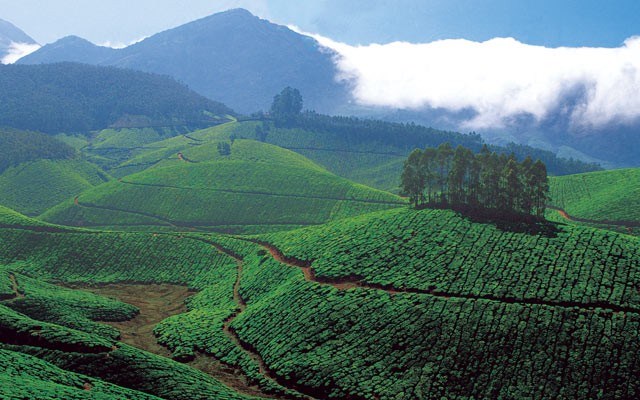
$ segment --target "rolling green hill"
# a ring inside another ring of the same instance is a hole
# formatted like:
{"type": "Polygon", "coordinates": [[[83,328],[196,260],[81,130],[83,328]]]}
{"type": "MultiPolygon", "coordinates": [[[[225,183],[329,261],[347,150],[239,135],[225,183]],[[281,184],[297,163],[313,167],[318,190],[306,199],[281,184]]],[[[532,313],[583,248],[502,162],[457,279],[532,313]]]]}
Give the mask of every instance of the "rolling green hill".
{"type": "Polygon", "coordinates": [[[533,235],[473,222],[451,211],[435,210],[414,211],[405,207],[349,218],[314,227],[259,236],[266,246],[249,240],[202,233],[164,234],[136,233],[43,232],[3,229],[0,236],[0,262],[9,274],[0,284],[9,299],[0,306],[0,328],[9,334],[0,335],[0,343],[22,357],[30,354],[61,369],[168,399],[189,398],[200,392],[218,398],[244,398],[190,367],[115,342],[105,334],[97,334],[91,319],[110,306],[126,313],[126,306],[77,295],[29,279],[33,276],[53,282],[105,284],[121,282],[181,284],[199,290],[187,303],[187,311],[163,320],[154,330],[157,340],[171,350],[174,357],[188,360],[200,352],[213,356],[279,398],[300,398],[299,393],[316,398],[390,399],[441,398],[632,398],[640,389],[636,377],[640,372],[635,356],[640,348],[635,332],[640,328],[640,296],[635,288],[640,280],[640,239],[607,231],[564,225],[550,226],[533,235]],[[32,348],[16,332],[30,332],[50,303],[77,328],[39,321],[42,339],[32,348]],[[19,304],[33,304],[28,315],[18,314],[19,304]],[[79,315],[73,302],[82,300],[89,306],[79,315]],[[158,380],[171,369],[172,379],[158,380]],[[10,295],[14,289],[25,298],[10,295]]]}
{"type": "Polygon", "coordinates": [[[43,159],[59,160],[73,158],[75,154],[75,150],[68,145],[47,135],[36,132],[23,131],[7,128],[0,128],[0,161],[0,173],[9,167],[18,165],[25,162],[43,159]]]}
{"type": "Polygon", "coordinates": [[[0,204],[30,216],[37,216],[56,205],[79,194],[84,190],[108,181],[110,177],[98,167],[88,162],[79,160],[40,160],[21,164],[10,168],[0,174],[0,204]]]}
{"type": "Polygon", "coordinates": [[[555,177],[550,180],[551,198],[550,204],[563,210],[570,216],[579,219],[590,220],[594,222],[612,223],[640,226],[640,169],[624,169],[581,174],[559,177],[555,177]]]}
{"type": "Polygon", "coordinates": [[[298,154],[267,144],[245,140],[235,140],[229,156],[221,156],[217,149],[219,141],[203,142],[194,147],[184,143],[195,139],[182,136],[164,141],[158,148],[133,159],[131,163],[152,166],[142,171],[85,191],[73,201],[69,201],[46,212],[42,217],[46,221],[66,225],[89,226],[135,226],[154,225],[178,227],[199,227],[221,231],[246,232],[279,229],[322,223],[331,219],[360,214],[366,212],[396,207],[403,204],[403,200],[394,195],[353,183],[328,172],[298,154]]]}

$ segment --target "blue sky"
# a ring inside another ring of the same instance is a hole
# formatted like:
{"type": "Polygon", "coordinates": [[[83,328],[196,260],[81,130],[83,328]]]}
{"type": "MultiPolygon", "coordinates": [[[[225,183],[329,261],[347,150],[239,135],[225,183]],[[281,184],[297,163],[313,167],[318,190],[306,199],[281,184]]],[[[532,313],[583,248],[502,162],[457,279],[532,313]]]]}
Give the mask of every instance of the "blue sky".
{"type": "Polygon", "coordinates": [[[525,43],[549,46],[590,46],[617,47],[628,37],[640,34],[640,25],[636,22],[640,12],[640,2],[628,0],[372,0],[89,0],[0,0],[0,17],[14,23],[43,44],[70,34],[81,36],[97,43],[127,43],[140,38],[228,8],[243,7],[262,17],[284,24],[294,24],[306,31],[318,33],[351,44],[383,43],[400,40],[415,42],[427,42],[439,39],[460,38],[481,41],[497,37],[513,37],[525,43]]]}

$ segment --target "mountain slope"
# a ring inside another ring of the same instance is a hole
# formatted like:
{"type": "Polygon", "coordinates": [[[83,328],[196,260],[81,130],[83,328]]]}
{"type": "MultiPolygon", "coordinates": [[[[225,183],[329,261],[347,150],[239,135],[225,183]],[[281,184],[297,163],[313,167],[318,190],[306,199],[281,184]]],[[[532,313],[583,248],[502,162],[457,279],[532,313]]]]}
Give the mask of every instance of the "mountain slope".
{"type": "Polygon", "coordinates": [[[215,116],[224,116],[233,112],[225,106],[201,96],[169,78],[151,74],[108,67],[100,67],[78,64],[62,63],[46,65],[0,65],[0,125],[51,133],[82,133],[115,125],[122,126],[168,126],[183,125],[207,126],[220,122],[215,116]]]}
{"type": "Polygon", "coordinates": [[[9,22],[4,20],[0,19],[0,63],[8,63],[16,61],[25,51],[33,51],[37,49],[38,45],[35,41],[24,32],[9,22]]]}
{"type": "Polygon", "coordinates": [[[320,111],[330,111],[345,100],[347,95],[345,88],[334,81],[336,72],[332,59],[334,55],[318,45],[314,39],[296,33],[286,28],[255,17],[245,10],[237,9],[210,16],[152,36],[138,43],[121,50],[107,50],[76,38],[65,38],[22,59],[19,63],[32,64],[72,61],[115,66],[169,75],[184,83],[202,95],[221,101],[240,112],[247,113],[268,109],[274,95],[287,86],[297,87],[301,92],[308,107],[320,111]]]}

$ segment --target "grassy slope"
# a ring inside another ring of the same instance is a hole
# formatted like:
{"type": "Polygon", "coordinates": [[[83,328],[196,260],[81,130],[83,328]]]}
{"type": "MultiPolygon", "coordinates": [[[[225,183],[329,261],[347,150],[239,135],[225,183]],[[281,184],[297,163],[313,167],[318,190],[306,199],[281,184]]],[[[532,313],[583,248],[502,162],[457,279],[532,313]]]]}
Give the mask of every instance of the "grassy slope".
{"type": "Polygon", "coordinates": [[[565,210],[569,215],[581,218],[598,221],[625,221],[640,222],[640,168],[605,171],[551,178],[551,204],[565,210]]]}
{"type": "MultiPolygon", "coordinates": [[[[44,280],[76,284],[101,284],[129,282],[185,285],[199,291],[188,303],[188,313],[173,317],[174,321],[198,321],[198,326],[207,329],[206,334],[182,332],[180,338],[189,342],[189,346],[175,346],[170,337],[163,337],[163,330],[157,331],[161,341],[171,347],[176,357],[192,356],[195,350],[213,354],[224,362],[242,369],[252,384],[258,384],[267,392],[284,393],[288,391],[262,375],[254,361],[222,332],[223,323],[236,309],[232,294],[237,268],[236,262],[203,241],[186,238],[181,235],[167,235],[124,233],[70,232],[64,233],[3,229],[0,233],[0,271],[13,275],[19,292],[24,296],[12,298],[0,306],[0,330],[6,328],[10,332],[30,329],[29,317],[44,321],[58,319],[58,323],[73,328],[64,343],[71,345],[82,340],[91,343],[113,343],[112,327],[97,327],[93,320],[123,320],[130,307],[83,292],[73,292],[40,282],[44,280]],[[11,325],[2,321],[3,311],[16,320],[15,311],[27,314],[11,325]]],[[[67,370],[78,372],[168,399],[244,399],[213,379],[186,366],[118,344],[107,362],[75,349],[71,355],[58,345],[47,346],[54,352],[34,351],[22,343],[15,351],[33,354],[67,370]]],[[[9,293],[12,289],[9,277],[0,273],[0,288],[9,293]]],[[[51,324],[54,339],[69,328],[51,324]]],[[[0,349],[7,341],[8,335],[0,335],[0,349]]]]}
{"type": "Polygon", "coordinates": [[[144,155],[143,159],[133,159],[133,163],[151,162],[153,166],[140,172],[86,191],[79,196],[78,205],[68,202],[45,213],[43,219],[54,223],[80,225],[106,225],[149,224],[154,218],[157,224],[168,224],[210,227],[227,230],[232,226],[284,226],[318,224],[334,218],[394,207],[402,203],[401,199],[391,194],[353,183],[330,173],[298,154],[270,145],[253,141],[238,140],[233,144],[231,156],[220,156],[217,151],[218,141],[209,141],[183,148],[183,142],[194,140],[184,137],[176,137],[163,142],[162,149],[144,155]]]}
{"type": "MultiPolygon", "coordinates": [[[[336,221],[326,225],[263,237],[281,248],[286,255],[311,260],[318,279],[351,284],[344,286],[307,281],[299,269],[276,261],[260,245],[215,235],[196,235],[226,247],[244,258],[239,289],[247,307],[230,323],[239,338],[256,350],[281,383],[296,385],[319,398],[393,399],[446,398],[632,398],[640,393],[637,332],[640,328],[640,296],[635,288],[640,280],[640,242],[635,238],[610,232],[563,225],[555,235],[534,235],[500,230],[492,225],[473,223],[449,211],[431,210],[415,211],[403,208],[336,221]]],[[[88,234],[31,232],[5,229],[0,236],[0,261],[16,273],[53,280],[102,283],[124,281],[185,284],[201,290],[188,304],[189,312],[168,318],[156,329],[161,341],[180,354],[202,350],[243,368],[249,376],[261,377],[251,359],[221,332],[225,318],[236,310],[231,291],[239,271],[233,259],[221,255],[210,245],[187,236],[119,233],[88,234]]],[[[84,370],[97,377],[105,377],[101,364],[91,363],[84,370]]],[[[184,370],[176,370],[177,379],[159,386],[161,391],[181,380],[184,370]]],[[[123,382],[121,373],[109,377],[111,383],[123,382]]],[[[137,366],[150,362],[132,355],[137,366]]],[[[70,368],[70,360],[57,365],[70,368]]]]}
{"type": "Polygon", "coordinates": [[[99,168],[89,162],[78,160],[40,160],[35,162],[24,163],[3,172],[0,176],[0,204],[7,206],[27,215],[36,216],[67,199],[79,194],[83,191],[107,181],[111,178],[99,168]]]}

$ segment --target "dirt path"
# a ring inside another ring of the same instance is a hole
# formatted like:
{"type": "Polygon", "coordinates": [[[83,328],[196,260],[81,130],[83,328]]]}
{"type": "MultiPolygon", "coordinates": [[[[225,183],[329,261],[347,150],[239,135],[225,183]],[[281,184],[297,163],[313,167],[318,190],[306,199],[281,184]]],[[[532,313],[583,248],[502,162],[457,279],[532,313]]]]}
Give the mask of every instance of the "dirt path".
{"type": "Polygon", "coordinates": [[[13,273],[9,275],[10,280],[12,285],[12,289],[14,293],[16,298],[21,298],[25,296],[19,291],[19,286],[16,279],[15,275],[13,273]]]}
{"type": "MultiPolygon", "coordinates": [[[[235,259],[237,264],[237,275],[233,290],[233,298],[237,305],[237,309],[225,320],[223,327],[224,332],[235,345],[243,349],[247,354],[258,366],[261,374],[279,385],[292,391],[298,392],[301,396],[311,400],[316,399],[306,394],[298,387],[293,387],[280,379],[268,366],[262,357],[252,345],[243,341],[231,326],[232,322],[245,310],[247,306],[246,302],[241,296],[240,291],[243,269],[243,261],[240,256],[225,248],[213,242],[201,240],[212,245],[218,251],[235,259]]],[[[296,399],[296,397],[290,397],[276,397],[279,398],[296,399]]]]}
{"type": "MultiPolygon", "coordinates": [[[[82,288],[83,289],[102,296],[113,298],[126,303],[134,305],[140,309],[140,314],[130,320],[122,322],[104,322],[118,329],[121,333],[122,342],[164,357],[171,357],[170,351],[158,343],[153,331],[154,327],[163,320],[171,316],[186,312],[185,300],[196,293],[183,286],[165,284],[159,285],[115,284],[98,287],[82,288]]],[[[232,368],[210,356],[198,352],[194,359],[187,364],[213,377],[232,389],[240,393],[251,396],[274,399],[280,399],[278,397],[265,394],[257,387],[248,385],[246,379],[239,370],[232,368]]],[[[234,299],[236,294],[237,288],[234,288],[234,299]]]]}
{"type": "Polygon", "coordinates": [[[633,228],[640,228],[640,221],[624,221],[602,220],[594,220],[572,216],[567,213],[564,209],[558,207],[552,206],[547,206],[547,208],[553,210],[557,211],[562,218],[568,221],[584,223],[597,225],[601,225],[618,226],[626,229],[631,232],[633,231],[633,228]]]}
{"type": "Polygon", "coordinates": [[[392,294],[404,293],[425,295],[447,299],[463,299],[492,301],[511,304],[534,305],[574,309],[578,308],[590,311],[601,309],[616,312],[640,314],[640,308],[623,306],[603,301],[591,302],[587,303],[574,301],[555,301],[532,298],[518,298],[506,296],[502,297],[489,294],[482,295],[461,293],[455,293],[440,291],[436,288],[429,290],[414,288],[397,288],[389,286],[365,282],[358,277],[350,277],[338,279],[330,279],[317,277],[310,262],[285,256],[278,248],[266,242],[244,239],[260,245],[268,251],[274,259],[286,265],[301,269],[307,281],[322,285],[328,285],[340,290],[346,290],[356,288],[361,288],[375,290],[382,290],[392,294]]]}

